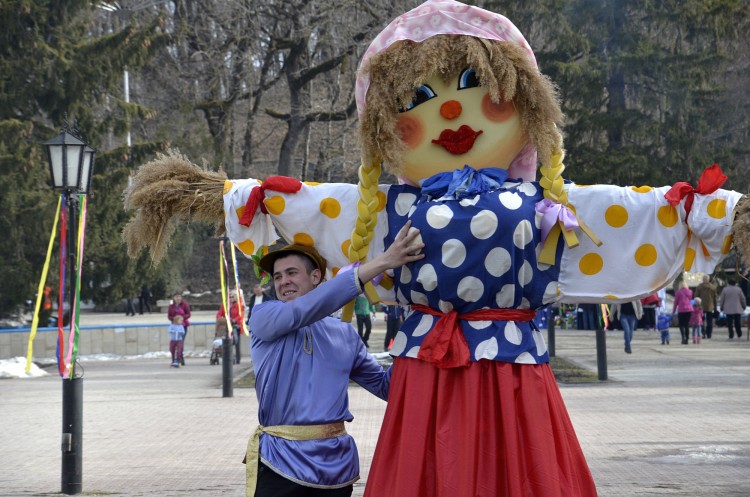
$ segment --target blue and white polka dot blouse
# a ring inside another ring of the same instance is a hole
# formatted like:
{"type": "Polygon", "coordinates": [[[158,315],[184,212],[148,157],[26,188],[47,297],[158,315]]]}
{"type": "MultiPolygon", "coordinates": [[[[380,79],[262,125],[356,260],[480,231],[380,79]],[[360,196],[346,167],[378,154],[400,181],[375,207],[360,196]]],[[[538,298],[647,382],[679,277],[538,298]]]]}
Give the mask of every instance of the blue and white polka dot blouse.
{"type": "MultiPolygon", "coordinates": [[[[537,309],[543,306],[543,296],[548,288],[555,288],[560,267],[536,263],[540,242],[540,232],[536,218],[535,204],[542,199],[542,191],[538,184],[506,181],[507,171],[499,169],[477,171],[465,168],[435,179],[421,189],[405,185],[389,189],[387,207],[389,232],[386,238],[386,246],[390,244],[406,221],[410,219],[414,228],[419,228],[425,247],[425,258],[395,271],[396,297],[401,304],[422,304],[445,313],[454,310],[461,314],[481,309],[537,309]]],[[[483,359],[532,364],[549,362],[547,348],[542,335],[533,322],[493,321],[459,321],[474,362],[483,359]]],[[[422,342],[439,317],[414,311],[406,319],[395,339],[391,354],[395,356],[417,357],[422,342]]]]}

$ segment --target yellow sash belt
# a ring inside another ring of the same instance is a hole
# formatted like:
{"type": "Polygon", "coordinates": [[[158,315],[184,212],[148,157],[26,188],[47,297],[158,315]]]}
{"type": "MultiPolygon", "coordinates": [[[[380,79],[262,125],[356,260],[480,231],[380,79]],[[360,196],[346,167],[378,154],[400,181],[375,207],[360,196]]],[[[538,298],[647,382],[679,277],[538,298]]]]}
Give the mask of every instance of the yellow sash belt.
{"type": "Polygon", "coordinates": [[[257,483],[257,478],[259,454],[259,440],[262,433],[289,440],[311,440],[333,438],[345,435],[347,433],[344,426],[344,421],[335,423],[320,425],[286,425],[270,426],[266,427],[259,425],[249,440],[245,460],[246,465],[247,497],[254,497],[257,483]]]}

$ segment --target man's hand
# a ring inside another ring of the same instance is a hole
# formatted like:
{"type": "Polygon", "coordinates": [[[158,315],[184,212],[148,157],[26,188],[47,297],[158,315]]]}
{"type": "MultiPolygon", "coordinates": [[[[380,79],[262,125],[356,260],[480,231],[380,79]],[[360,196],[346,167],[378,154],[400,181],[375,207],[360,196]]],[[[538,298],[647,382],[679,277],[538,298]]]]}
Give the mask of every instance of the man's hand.
{"type": "Polygon", "coordinates": [[[389,248],[382,254],[368,262],[363,263],[359,268],[359,278],[364,282],[370,281],[371,279],[387,270],[399,267],[412,262],[422,259],[425,255],[420,252],[424,247],[419,230],[415,228],[411,228],[411,221],[407,221],[403,228],[402,228],[389,248]]]}

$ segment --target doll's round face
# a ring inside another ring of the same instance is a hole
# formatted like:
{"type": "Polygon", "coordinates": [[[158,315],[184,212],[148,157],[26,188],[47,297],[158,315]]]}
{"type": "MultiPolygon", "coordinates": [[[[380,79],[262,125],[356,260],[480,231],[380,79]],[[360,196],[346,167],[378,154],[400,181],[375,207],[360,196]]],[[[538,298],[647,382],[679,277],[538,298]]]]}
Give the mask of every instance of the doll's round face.
{"type": "Polygon", "coordinates": [[[487,89],[479,86],[474,70],[469,68],[462,71],[457,77],[447,83],[436,73],[426,83],[418,88],[416,99],[399,114],[397,124],[400,135],[407,148],[404,157],[404,179],[413,184],[440,172],[452,171],[468,165],[476,169],[491,167],[507,168],[526,143],[527,137],[521,126],[520,118],[512,101],[493,103],[487,89]]]}

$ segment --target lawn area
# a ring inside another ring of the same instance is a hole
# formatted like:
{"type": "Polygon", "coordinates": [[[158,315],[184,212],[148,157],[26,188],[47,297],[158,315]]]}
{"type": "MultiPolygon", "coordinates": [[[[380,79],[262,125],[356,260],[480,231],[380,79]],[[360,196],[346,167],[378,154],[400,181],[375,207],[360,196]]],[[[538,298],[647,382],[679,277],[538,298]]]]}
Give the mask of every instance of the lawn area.
{"type": "Polygon", "coordinates": [[[557,356],[550,358],[550,363],[555,377],[558,383],[566,383],[570,384],[575,383],[583,383],[598,382],[598,376],[596,373],[580,367],[568,360],[557,356]]]}

